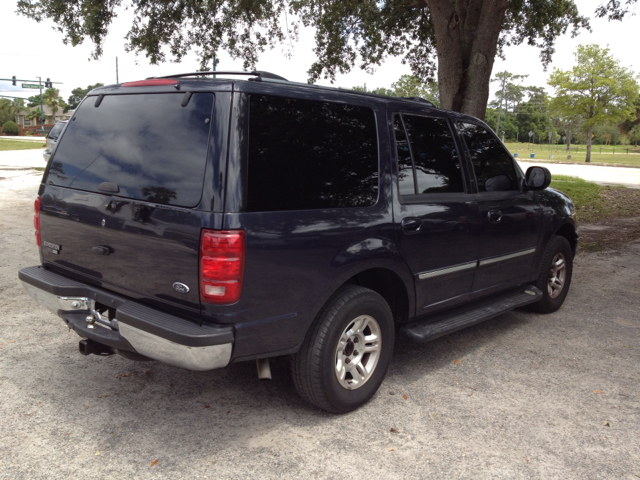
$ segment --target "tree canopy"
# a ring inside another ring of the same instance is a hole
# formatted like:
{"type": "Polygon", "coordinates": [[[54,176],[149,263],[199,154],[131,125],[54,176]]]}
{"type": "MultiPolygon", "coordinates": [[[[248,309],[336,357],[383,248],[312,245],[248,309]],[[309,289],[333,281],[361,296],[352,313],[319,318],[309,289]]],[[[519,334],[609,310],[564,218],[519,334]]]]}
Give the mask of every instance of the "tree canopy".
{"type": "Polygon", "coordinates": [[[551,100],[551,109],[563,118],[581,117],[584,121],[583,128],[587,133],[587,149],[586,162],[590,162],[591,147],[593,128],[598,125],[635,118],[635,102],[639,94],[639,86],[633,74],[612,57],[608,48],[602,48],[597,45],[580,45],[575,55],[577,64],[569,71],[554,69],[548,84],[555,89],[556,96],[551,100]]]}
{"type": "Polygon", "coordinates": [[[78,87],[72,90],[71,94],[68,99],[67,104],[65,111],[76,109],[82,100],[88,93],[90,91],[96,88],[104,86],[104,83],[95,83],[97,84],[87,86],[87,88],[78,87]]]}
{"type": "Polygon", "coordinates": [[[52,114],[55,121],[55,116],[58,111],[66,108],[67,106],[63,99],[60,96],[59,89],[53,88],[48,88],[43,94],[43,102],[51,108],[52,114]]]}
{"type": "MultiPolygon", "coordinates": [[[[126,37],[126,49],[146,55],[153,64],[169,58],[177,62],[189,51],[196,50],[204,67],[214,51],[225,50],[234,58],[242,58],[245,68],[254,67],[261,52],[277,43],[291,45],[301,24],[315,28],[317,60],[309,67],[310,81],[327,78],[332,80],[355,67],[372,70],[388,56],[399,56],[410,66],[414,76],[423,81],[433,78],[437,68],[441,104],[444,108],[467,113],[483,118],[487,104],[491,72],[496,55],[501,55],[505,46],[526,43],[540,47],[542,64],[550,63],[557,37],[569,31],[573,34],[588,26],[588,20],[580,15],[574,0],[387,0],[377,1],[341,0],[174,0],[134,0],[130,6],[134,13],[134,20],[126,37]]],[[[124,4],[123,0],[18,0],[18,12],[38,21],[48,18],[56,23],[65,43],[76,45],[88,38],[94,43],[93,57],[102,55],[102,45],[112,22],[124,4]]]]}
{"type": "Polygon", "coordinates": [[[0,98],[0,125],[4,125],[7,121],[11,121],[15,120],[12,110],[12,102],[8,99],[4,98],[0,98]]]}
{"type": "MultiPolygon", "coordinates": [[[[579,14],[575,0],[340,0],[134,0],[125,4],[125,0],[18,0],[18,12],[37,21],[51,18],[63,36],[63,42],[75,46],[90,38],[94,45],[92,56],[98,59],[111,24],[121,8],[130,7],[135,17],[126,38],[126,50],[145,54],[154,65],[169,59],[177,62],[190,51],[196,50],[203,68],[210,60],[213,52],[224,50],[234,58],[242,58],[245,68],[254,68],[261,52],[278,44],[292,45],[301,24],[315,28],[317,60],[311,66],[309,72],[311,83],[323,77],[334,81],[338,73],[345,73],[356,67],[371,71],[388,56],[400,56],[411,68],[413,75],[423,81],[433,78],[437,69],[440,101],[443,107],[484,118],[489,92],[489,84],[495,56],[502,56],[504,46],[526,43],[539,47],[542,64],[546,67],[551,60],[556,38],[570,31],[573,36],[582,28],[589,28],[588,20],[579,14]]],[[[597,15],[618,20],[629,14],[629,7],[638,0],[610,0],[598,8],[597,15]]]]}
{"type": "Polygon", "coordinates": [[[379,87],[369,91],[366,86],[359,86],[353,87],[353,90],[391,96],[402,97],[420,97],[432,102],[435,106],[439,106],[438,87],[437,83],[433,81],[423,82],[416,77],[409,75],[402,75],[399,80],[393,83],[390,88],[379,87]]]}

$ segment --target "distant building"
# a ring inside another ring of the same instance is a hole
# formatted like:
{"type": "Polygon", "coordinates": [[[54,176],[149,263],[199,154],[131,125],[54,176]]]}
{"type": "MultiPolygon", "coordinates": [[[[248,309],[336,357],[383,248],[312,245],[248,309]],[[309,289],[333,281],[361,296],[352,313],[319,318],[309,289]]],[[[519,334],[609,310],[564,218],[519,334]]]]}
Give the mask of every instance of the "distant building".
{"type": "MultiPolygon", "coordinates": [[[[36,134],[41,132],[42,123],[39,116],[37,119],[31,119],[27,118],[32,110],[40,111],[40,106],[38,105],[31,108],[26,108],[16,113],[15,117],[15,121],[20,130],[20,136],[27,132],[36,134]]],[[[69,119],[73,113],[73,111],[71,111],[64,113],[62,108],[58,108],[54,115],[51,107],[45,104],[43,108],[45,119],[44,127],[46,132],[50,130],[56,122],[69,119]]]]}

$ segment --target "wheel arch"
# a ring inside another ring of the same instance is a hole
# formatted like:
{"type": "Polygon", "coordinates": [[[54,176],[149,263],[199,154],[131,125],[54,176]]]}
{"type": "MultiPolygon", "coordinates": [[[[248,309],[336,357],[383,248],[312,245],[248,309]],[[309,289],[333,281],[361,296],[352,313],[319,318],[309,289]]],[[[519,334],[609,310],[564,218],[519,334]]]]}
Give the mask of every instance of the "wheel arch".
{"type": "Polygon", "coordinates": [[[343,288],[347,285],[357,285],[371,290],[383,297],[388,304],[392,312],[396,325],[407,321],[411,314],[410,298],[413,298],[404,282],[398,274],[389,268],[381,267],[376,267],[364,270],[354,275],[342,284],[339,290],[343,288]]]}
{"type": "Polygon", "coordinates": [[[560,236],[565,238],[569,243],[571,247],[574,258],[577,252],[579,238],[577,234],[575,226],[570,222],[565,222],[556,229],[553,234],[555,236],[560,236]]]}

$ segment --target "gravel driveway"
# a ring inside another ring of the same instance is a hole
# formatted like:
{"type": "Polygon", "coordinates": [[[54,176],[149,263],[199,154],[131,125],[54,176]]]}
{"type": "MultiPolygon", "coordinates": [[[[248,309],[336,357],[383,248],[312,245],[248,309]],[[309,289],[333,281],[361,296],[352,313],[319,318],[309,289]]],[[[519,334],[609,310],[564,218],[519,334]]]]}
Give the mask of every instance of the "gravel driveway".
{"type": "Polygon", "coordinates": [[[192,372],[154,362],[138,363],[119,357],[80,356],[77,346],[79,338],[50,312],[34,305],[17,281],[18,268],[39,263],[32,226],[32,207],[41,173],[26,170],[0,173],[0,479],[71,478],[194,478],[241,479],[335,478],[339,479],[386,478],[567,478],[640,479],[640,241],[618,251],[578,256],[572,289],[562,310],[547,316],[516,311],[421,346],[398,340],[387,378],[372,402],[355,412],[341,416],[329,415],[308,405],[296,395],[284,358],[273,363],[274,381],[258,381],[253,363],[242,363],[212,372],[192,372]]]}

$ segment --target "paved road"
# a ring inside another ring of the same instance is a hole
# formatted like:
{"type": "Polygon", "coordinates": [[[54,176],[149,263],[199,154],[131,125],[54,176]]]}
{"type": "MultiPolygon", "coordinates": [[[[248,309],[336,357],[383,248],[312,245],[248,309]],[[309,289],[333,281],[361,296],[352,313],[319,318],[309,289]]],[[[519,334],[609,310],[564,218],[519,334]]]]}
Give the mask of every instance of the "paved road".
{"type": "Polygon", "coordinates": [[[609,167],[580,164],[555,164],[543,162],[539,163],[533,163],[518,161],[521,167],[524,171],[531,166],[543,166],[549,169],[553,175],[566,175],[575,176],[590,181],[601,184],[614,185],[622,185],[633,188],[640,188],[640,168],[618,167],[609,167]]]}
{"type": "Polygon", "coordinates": [[[9,140],[33,142],[40,142],[45,143],[46,139],[42,137],[32,136],[34,137],[21,136],[17,136],[15,137],[1,137],[9,140]]]}
{"type": "Polygon", "coordinates": [[[25,168],[40,167],[45,167],[46,165],[42,153],[45,149],[32,149],[30,150],[0,151],[0,168],[5,167],[10,167],[14,168],[19,167],[25,168]]]}
{"type": "Polygon", "coordinates": [[[16,280],[18,268],[39,263],[33,232],[32,213],[40,175],[31,171],[0,172],[0,279],[0,480],[209,478],[214,479],[443,479],[638,479],[640,475],[640,296],[640,242],[616,253],[588,254],[578,256],[571,290],[563,308],[552,316],[516,311],[421,346],[398,339],[387,378],[370,403],[348,415],[329,415],[304,403],[296,393],[284,359],[273,363],[273,381],[258,381],[254,363],[241,363],[209,372],[192,372],[155,362],[132,362],[121,357],[84,357],[78,353],[78,338],[53,314],[35,305],[16,280]]]}

